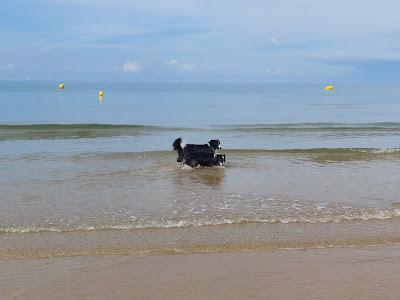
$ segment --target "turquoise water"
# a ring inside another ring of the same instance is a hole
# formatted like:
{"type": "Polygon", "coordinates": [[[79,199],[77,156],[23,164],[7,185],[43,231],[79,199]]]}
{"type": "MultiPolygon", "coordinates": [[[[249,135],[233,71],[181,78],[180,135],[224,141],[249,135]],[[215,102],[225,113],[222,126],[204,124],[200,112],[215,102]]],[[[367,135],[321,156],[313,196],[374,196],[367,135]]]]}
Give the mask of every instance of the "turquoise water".
{"type": "MultiPolygon", "coordinates": [[[[313,224],[313,231],[306,234],[309,239],[326,234],[324,224],[352,224],[357,227],[351,234],[376,226],[376,221],[385,222],[380,228],[386,240],[400,241],[400,233],[385,230],[399,220],[400,167],[400,87],[393,85],[338,85],[333,92],[326,92],[318,85],[180,84],[134,83],[65,83],[65,90],[58,90],[56,82],[31,82],[0,82],[0,218],[0,236],[6,242],[0,245],[0,256],[39,255],[52,247],[56,232],[58,241],[65,240],[70,232],[80,236],[55,251],[61,253],[79,253],[77,243],[87,242],[84,254],[102,250],[102,245],[118,236],[118,245],[126,251],[144,243],[153,249],[165,248],[169,242],[157,240],[165,234],[178,241],[174,247],[200,247],[196,230],[212,227],[210,241],[227,244],[242,241],[239,232],[252,223],[255,229],[247,234],[257,236],[275,228],[273,224],[292,224],[293,230],[284,230],[289,243],[298,237],[297,233],[307,224],[313,224]],[[220,138],[227,160],[225,168],[191,169],[176,163],[176,155],[171,148],[172,141],[181,135],[188,143],[205,143],[211,138],[220,138]],[[192,228],[191,238],[182,240],[177,228],[192,228]],[[39,248],[29,249],[37,239],[43,241],[39,248]],[[104,98],[100,101],[97,96],[99,89],[104,90],[104,98]],[[167,230],[161,236],[153,230],[167,230]],[[226,231],[230,232],[228,237],[219,238],[226,231]],[[136,238],[125,240],[125,234],[136,238]],[[240,226],[232,230],[225,226],[240,226]]],[[[365,236],[364,243],[379,243],[375,237],[365,236]]]]}

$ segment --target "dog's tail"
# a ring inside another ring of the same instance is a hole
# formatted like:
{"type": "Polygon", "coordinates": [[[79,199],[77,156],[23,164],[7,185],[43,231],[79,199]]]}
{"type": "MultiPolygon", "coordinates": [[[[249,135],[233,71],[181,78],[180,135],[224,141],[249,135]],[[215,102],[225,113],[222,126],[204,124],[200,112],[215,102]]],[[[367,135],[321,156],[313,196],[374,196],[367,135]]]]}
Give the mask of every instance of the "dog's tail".
{"type": "Polygon", "coordinates": [[[177,138],[173,143],[172,145],[174,150],[176,151],[183,150],[182,145],[182,138],[177,138]]]}
{"type": "Polygon", "coordinates": [[[178,152],[178,157],[177,162],[182,162],[183,158],[183,148],[182,146],[183,142],[182,138],[177,138],[173,143],[172,145],[174,150],[178,152]]]}

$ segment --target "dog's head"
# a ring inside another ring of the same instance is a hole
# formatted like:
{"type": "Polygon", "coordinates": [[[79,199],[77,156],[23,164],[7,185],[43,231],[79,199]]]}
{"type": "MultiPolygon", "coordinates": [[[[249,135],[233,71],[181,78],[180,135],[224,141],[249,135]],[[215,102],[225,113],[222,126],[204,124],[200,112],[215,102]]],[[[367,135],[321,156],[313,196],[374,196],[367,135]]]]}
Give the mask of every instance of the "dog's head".
{"type": "Polygon", "coordinates": [[[215,139],[211,140],[209,142],[210,147],[214,150],[214,151],[218,149],[221,149],[221,145],[219,140],[215,139]]]}
{"type": "Polygon", "coordinates": [[[217,165],[222,166],[224,165],[225,161],[225,155],[219,154],[218,153],[215,157],[217,165]]]}

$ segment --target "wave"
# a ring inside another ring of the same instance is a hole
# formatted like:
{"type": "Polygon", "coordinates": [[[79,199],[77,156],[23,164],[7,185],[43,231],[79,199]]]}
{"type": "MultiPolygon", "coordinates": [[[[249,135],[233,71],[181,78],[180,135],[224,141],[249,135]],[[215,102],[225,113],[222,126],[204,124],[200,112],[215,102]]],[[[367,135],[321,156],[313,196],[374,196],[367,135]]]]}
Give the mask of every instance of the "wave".
{"type": "MultiPolygon", "coordinates": [[[[301,155],[314,154],[333,154],[356,155],[372,155],[376,156],[388,154],[389,155],[394,154],[392,155],[400,154],[400,148],[295,148],[291,149],[221,149],[220,152],[226,154],[235,156],[252,155],[262,155],[297,154],[301,155]]],[[[142,158],[142,156],[151,157],[162,157],[175,154],[172,150],[160,150],[158,151],[128,152],[102,152],[98,153],[92,152],[76,155],[75,158],[92,156],[107,158],[142,158]]]]}
{"type": "Polygon", "coordinates": [[[161,221],[153,220],[116,224],[105,224],[87,225],[89,224],[63,226],[62,224],[49,226],[43,225],[20,225],[4,226],[0,228],[0,233],[29,233],[52,232],[68,232],[91,231],[118,230],[151,229],[168,229],[193,227],[214,226],[228,225],[277,223],[284,224],[296,223],[303,224],[340,223],[346,222],[359,221],[382,220],[396,219],[400,218],[400,208],[395,207],[384,209],[373,208],[356,210],[355,209],[340,213],[328,213],[320,215],[304,215],[269,218],[256,217],[252,218],[245,217],[227,218],[218,218],[212,219],[206,218],[194,219],[165,220],[161,221]]]}
{"type": "Polygon", "coordinates": [[[215,126],[217,128],[228,130],[237,131],[391,131],[400,132],[400,122],[374,122],[372,123],[290,123],[268,124],[247,124],[235,125],[235,124],[215,126]]]}
{"type": "Polygon", "coordinates": [[[224,133],[273,134],[311,134],[315,133],[328,134],[352,134],[356,135],[381,134],[400,134],[400,122],[382,122],[380,123],[299,123],[277,124],[244,124],[214,125],[199,128],[193,127],[175,127],[148,125],[132,124],[45,124],[6,124],[0,125],[0,140],[9,140],[52,139],[63,139],[86,138],[108,137],[121,136],[138,136],[164,132],[177,133],[191,131],[204,131],[224,133]]]}
{"type": "Polygon", "coordinates": [[[163,127],[147,125],[135,125],[113,124],[104,124],[90,123],[84,124],[86,123],[78,124],[56,124],[47,123],[43,124],[0,124],[0,130],[53,130],[76,129],[130,129],[128,128],[135,129],[159,129],[163,127]]]}
{"type": "Polygon", "coordinates": [[[179,128],[171,128],[147,125],[125,125],[103,124],[32,124],[28,125],[0,125],[0,140],[26,140],[49,139],[65,139],[90,138],[124,136],[139,136],[149,134],[153,132],[158,132],[168,130],[172,130],[179,131],[179,128]]]}
{"type": "Polygon", "coordinates": [[[248,153],[260,154],[264,153],[267,154],[300,154],[395,154],[400,153],[400,148],[298,148],[294,149],[241,149],[227,149],[225,152],[233,154],[244,154],[248,153]]]}
{"type": "MultiPolygon", "coordinates": [[[[280,156],[290,156],[294,158],[314,158],[318,160],[331,161],[371,160],[388,159],[397,159],[400,155],[400,148],[300,148],[296,149],[223,149],[219,152],[228,155],[227,167],[232,166],[232,160],[247,158],[252,159],[257,157],[280,156]]],[[[159,170],[162,166],[167,167],[171,166],[170,162],[173,162],[176,155],[172,150],[158,150],[160,151],[124,152],[89,152],[75,153],[70,156],[51,154],[34,154],[22,156],[13,159],[13,160],[44,161],[53,161],[70,159],[74,161],[99,160],[141,160],[154,159],[158,161],[154,168],[159,170]]],[[[5,158],[5,160],[10,160],[10,158],[5,158]]],[[[246,160],[246,165],[250,161],[246,160]]]]}

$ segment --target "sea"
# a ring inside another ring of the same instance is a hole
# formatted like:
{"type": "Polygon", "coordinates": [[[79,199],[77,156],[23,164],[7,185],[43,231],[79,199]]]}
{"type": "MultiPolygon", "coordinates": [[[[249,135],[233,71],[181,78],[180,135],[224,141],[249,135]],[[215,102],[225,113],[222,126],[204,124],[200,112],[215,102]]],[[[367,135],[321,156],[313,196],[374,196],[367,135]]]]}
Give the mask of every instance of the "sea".
{"type": "Polygon", "coordinates": [[[356,247],[400,244],[400,84],[338,84],[329,92],[320,84],[161,83],[113,82],[65,82],[64,90],[58,88],[59,82],[32,81],[0,81],[0,258],[35,258],[90,255],[119,255],[141,253],[179,253],[346,247],[356,247]],[[177,156],[172,149],[172,142],[180,136],[188,143],[205,144],[211,139],[220,139],[222,146],[220,153],[226,154],[226,166],[211,168],[191,168],[176,162],[177,156]],[[97,96],[101,89],[104,97],[97,96]]]}

